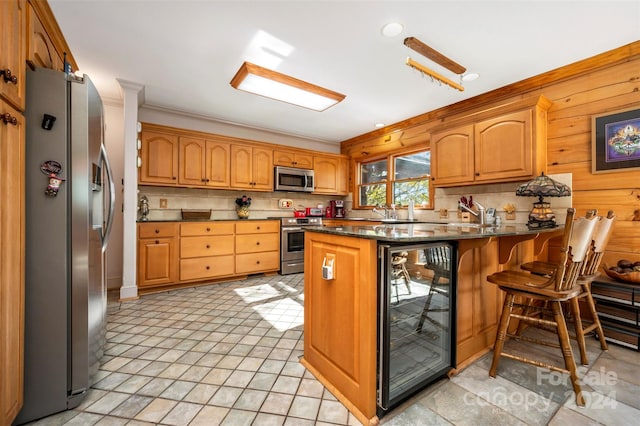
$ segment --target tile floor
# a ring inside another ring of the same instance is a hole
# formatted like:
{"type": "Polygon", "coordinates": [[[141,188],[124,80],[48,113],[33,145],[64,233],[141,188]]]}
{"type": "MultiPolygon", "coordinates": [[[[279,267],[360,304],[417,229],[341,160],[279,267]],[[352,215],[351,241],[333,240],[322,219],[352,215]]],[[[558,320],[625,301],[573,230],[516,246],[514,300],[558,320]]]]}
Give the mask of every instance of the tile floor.
{"type": "MultiPolygon", "coordinates": [[[[39,425],[295,425],[356,425],[361,424],[298,362],[303,350],[303,274],[252,278],[247,280],[185,289],[145,296],[135,302],[109,301],[107,347],[98,379],[80,407],[34,422],[39,425]]],[[[502,360],[496,380],[488,377],[489,353],[451,379],[443,379],[407,401],[381,420],[381,424],[394,426],[441,425],[555,425],[576,424],[637,425],[640,412],[640,353],[613,345],[603,354],[594,339],[589,339],[589,358],[592,362],[588,369],[581,368],[587,391],[588,408],[577,408],[570,387],[563,376],[506,359],[502,360]]],[[[555,358],[551,348],[539,349],[540,356],[555,358]]],[[[509,342],[516,350],[519,342],[509,342]]]]}

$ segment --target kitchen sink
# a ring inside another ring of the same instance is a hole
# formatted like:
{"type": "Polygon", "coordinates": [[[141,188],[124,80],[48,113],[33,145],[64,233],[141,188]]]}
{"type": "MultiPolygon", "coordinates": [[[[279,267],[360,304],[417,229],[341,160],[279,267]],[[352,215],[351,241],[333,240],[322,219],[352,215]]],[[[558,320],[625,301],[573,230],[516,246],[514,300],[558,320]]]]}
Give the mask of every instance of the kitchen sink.
{"type": "Polygon", "coordinates": [[[483,224],[475,223],[455,222],[449,222],[451,223],[446,223],[446,226],[453,227],[459,227],[476,228],[480,228],[495,227],[495,224],[483,224]]]}

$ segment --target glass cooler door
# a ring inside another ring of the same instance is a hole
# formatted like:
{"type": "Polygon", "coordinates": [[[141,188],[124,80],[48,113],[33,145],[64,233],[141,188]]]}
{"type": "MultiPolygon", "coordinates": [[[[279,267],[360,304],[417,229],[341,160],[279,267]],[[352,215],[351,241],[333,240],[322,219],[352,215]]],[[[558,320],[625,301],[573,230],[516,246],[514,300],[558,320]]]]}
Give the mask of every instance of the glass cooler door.
{"type": "Polygon", "coordinates": [[[397,246],[379,245],[379,297],[378,404],[380,416],[397,404],[446,374],[455,365],[455,283],[457,260],[456,248],[453,243],[435,243],[397,246]]]}

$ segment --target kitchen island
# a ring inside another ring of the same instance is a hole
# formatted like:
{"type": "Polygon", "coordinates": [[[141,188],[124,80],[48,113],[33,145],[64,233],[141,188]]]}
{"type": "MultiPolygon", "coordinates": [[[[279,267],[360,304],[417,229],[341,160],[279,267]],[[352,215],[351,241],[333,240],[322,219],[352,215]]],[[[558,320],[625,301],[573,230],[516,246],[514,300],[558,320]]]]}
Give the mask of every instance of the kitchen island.
{"type": "Polygon", "coordinates": [[[486,282],[486,275],[540,255],[547,240],[562,233],[562,228],[530,230],[524,225],[490,227],[467,224],[416,223],[372,226],[308,227],[305,233],[305,286],[304,355],[301,362],[365,425],[378,424],[377,392],[380,388],[378,366],[381,298],[379,294],[378,270],[379,246],[386,245],[446,242],[452,242],[457,248],[457,279],[450,283],[455,287],[456,301],[452,303],[455,356],[450,374],[454,374],[488,351],[494,342],[503,297],[498,288],[486,282]],[[330,266],[323,277],[323,266],[330,266]]]}

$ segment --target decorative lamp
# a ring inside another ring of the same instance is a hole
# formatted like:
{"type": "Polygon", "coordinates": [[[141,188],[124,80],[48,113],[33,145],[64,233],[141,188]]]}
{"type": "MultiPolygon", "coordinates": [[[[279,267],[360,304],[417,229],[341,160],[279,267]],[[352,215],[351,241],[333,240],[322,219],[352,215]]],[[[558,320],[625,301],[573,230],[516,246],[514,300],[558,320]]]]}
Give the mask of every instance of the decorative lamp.
{"type": "Polygon", "coordinates": [[[544,197],[563,197],[571,195],[571,189],[566,185],[556,181],[547,176],[542,171],[541,175],[526,183],[518,187],[516,191],[516,196],[523,196],[538,197],[538,202],[533,202],[533,207],[529,215],[529,220],[527,224],[530,229],[549,228],[556,227],[555,216],[550,207],[550,203],[543,200],[544,197]]]}

